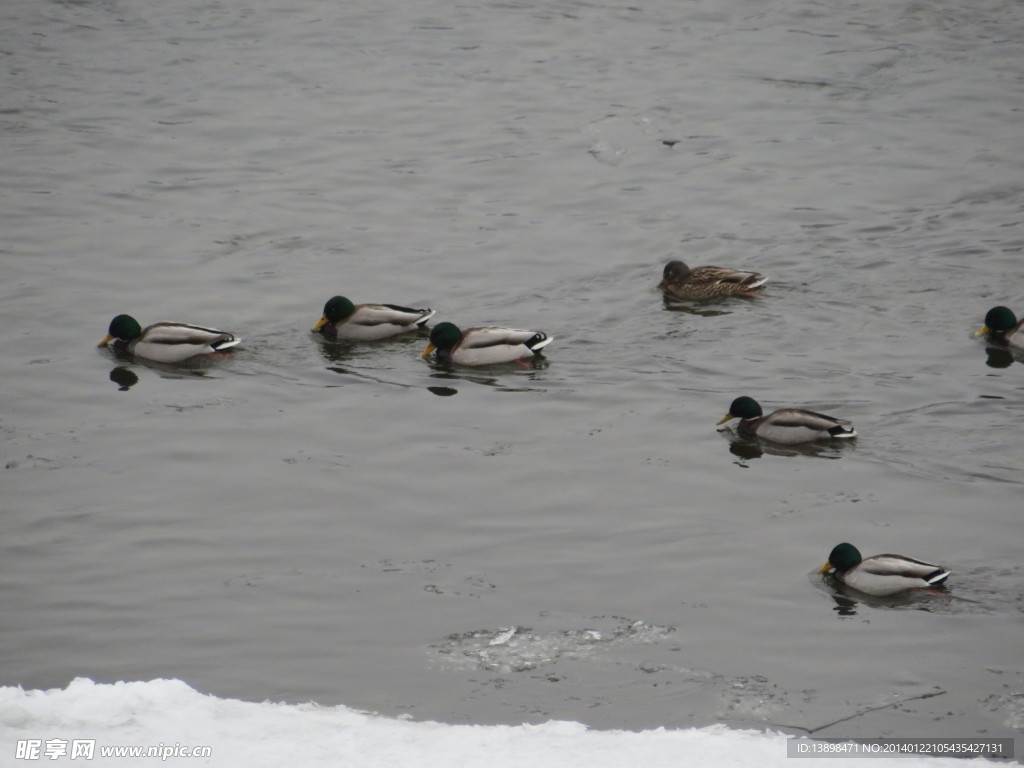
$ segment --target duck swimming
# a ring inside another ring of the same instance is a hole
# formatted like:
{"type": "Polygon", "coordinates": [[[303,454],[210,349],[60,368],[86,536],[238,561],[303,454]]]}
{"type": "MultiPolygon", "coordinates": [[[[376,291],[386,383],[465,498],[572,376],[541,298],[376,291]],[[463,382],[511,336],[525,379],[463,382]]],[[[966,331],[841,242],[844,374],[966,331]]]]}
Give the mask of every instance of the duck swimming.
{"type": "Polygon", "coordinates": [[[817,572],[822,573],[833,571],[837,581],[866,594],[877,596],[888,596],[910,589],[932,587],[943,584],[952,572],[940,566],[900,555],[882,554],[864,558],[855,546],[844,542],[834,547],[826,563],[817,572]]]}
{"type": "Polygon", "coordinates": [[[798,444],[823,439],[844,439],[856,437],[857,432],[848,421],[801,408],[782,408],[764,417],[762,407],[753,398],[742,396],[733,400],[728,413],[716,423],[720,426],[734,418],[740,418],[738,430],[742,436],[763,438],[782,444],[798,444]]]}
{"type": "Polygon", "coordinates": [[[441,322],[431,330],[429,343],[420,356],[425,357],[436,351],[437,360],[464,365],[483,365],[510,362],[535,356],[555,338],[543,332],[492,326],[473,327],[463,331],[450,322],[441,322]]]}
{"type": "Polygon", "coordinates": [[[156,362],[173,364],[184,362],[194,357],[214,354],[234,347],[241,343],[241,339],[228,332],[183,323],[161,322],[150,325],[143,329],[131,315],[122,314],[117,316],[111,321],[108,334],[97,346],[105,346],[114,340],[113,348],[156,362]]]}
{"type": "Polygon", "coordinates": [[[760,273],[715,266],[700,266],[690,269],[683,261],[673,260],[664,267],[662,280],[657,286],[667,294],[675,297],[687,299],[704,299],[736,295],[749,297],[756,295],[756,289],[764,285],[769,278],[760,273]]]}
{"type": "Polygon", "coordinates": [[[334,296],[325,303],[322,317],[311,329],[327,338],[337,340],[372,341],[388,338],[420,328],[436,313],[431,308],[414,309],[396,305],[367,303],[355,305],[346,297],[334,296]]]}

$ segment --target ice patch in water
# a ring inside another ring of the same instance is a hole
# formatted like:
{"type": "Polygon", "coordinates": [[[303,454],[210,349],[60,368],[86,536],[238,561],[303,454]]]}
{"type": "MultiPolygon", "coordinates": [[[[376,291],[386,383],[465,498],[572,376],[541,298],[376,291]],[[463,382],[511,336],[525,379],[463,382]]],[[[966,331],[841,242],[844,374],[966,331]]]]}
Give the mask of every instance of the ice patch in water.
{"type": "Polygon", "coordinates": [[[451,634],[441,643],[435,646],[439,654],[456,663],[474,666],[490,672],[522,672],[553,664],[563,659],[578,659],[587,658],[620,644],[639,645],[654,643],[672,634],[676,629],[646,624],[642,621],[621,620],[609,631],[588,628],[535,631],[531,628],[517,626],[483,629],[451,634]]]}
{"type": "Polygon", "coordinates": [[[1002,685],[1008,691],[1000,694],[992,694],[980,702],[983,708],[1002,718],[1004,724],[1008,727],[1018,731],[1024,729],[1024,681],[1021,673],[1017,671],[990,667],[985,671],[1002,679],[1002,685]]]}

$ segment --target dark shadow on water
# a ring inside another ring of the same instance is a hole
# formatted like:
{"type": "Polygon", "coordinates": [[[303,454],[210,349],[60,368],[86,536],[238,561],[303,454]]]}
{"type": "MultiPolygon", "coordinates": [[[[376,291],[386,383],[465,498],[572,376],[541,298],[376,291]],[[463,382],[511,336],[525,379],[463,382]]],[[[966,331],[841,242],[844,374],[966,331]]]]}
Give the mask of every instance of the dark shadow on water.
{"type": "Polygon", "coordinates": [[[1024,351],[1019,352],[1014,349],[1007,346],[996,346],[991,344],[986,346],[986,366],[993,368],[1000,369],[1009,367],[1015,362],[1024,362],[1024,351]]]}
{"type": "Polygon", "coordinates": [[[111,381],[118,385],[119,391],[126,391],[139,382],[138,376],[133,371],[126,367],[118,366],[111,370],[109,377],[111,381]]]}
{"type": "Polygon", "coordinates": [[[742,438],[737,439],[730,441],[729,449],[732,454],[742,459],[747,461],[763,457],[764,452],[758,440],[750,440],[742,438]]]}
{"type": "Polygon", "coordinates": [[[718,432],[730,442],[729,451],[740,459],[736,464],[742,467],[747,466],[746,462],[763,457],[765,454],[783,457],[806,456],[827,459],[839,459],[854,446],[852,440],[829,440],[793,445],[777,444],[756,438],[749,438],[738,434],[735,430],[723,429],[718,432]]]}
{"type": "Polygon", "coordinates": [[[452,387],[434,386],[428,386],[427,390],[433,394],[443,397],[449,397],[458,393],[457,389],[452,387]]]}

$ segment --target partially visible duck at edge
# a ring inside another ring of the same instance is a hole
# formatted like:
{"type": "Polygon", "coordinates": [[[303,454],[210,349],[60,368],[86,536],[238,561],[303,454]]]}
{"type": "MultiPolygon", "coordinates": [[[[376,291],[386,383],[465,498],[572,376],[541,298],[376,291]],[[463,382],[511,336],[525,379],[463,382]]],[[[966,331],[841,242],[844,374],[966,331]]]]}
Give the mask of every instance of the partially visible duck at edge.
{"type": "Polygon", "coordinates": [[[1006,306],[996,306],[987,312],[984,326],[976,332],[975,336],[986,335],[989,340],[999,343],[1003,343],[1024,348],[1024,319],[1018,320],[1013,311],[1006,306]]]}

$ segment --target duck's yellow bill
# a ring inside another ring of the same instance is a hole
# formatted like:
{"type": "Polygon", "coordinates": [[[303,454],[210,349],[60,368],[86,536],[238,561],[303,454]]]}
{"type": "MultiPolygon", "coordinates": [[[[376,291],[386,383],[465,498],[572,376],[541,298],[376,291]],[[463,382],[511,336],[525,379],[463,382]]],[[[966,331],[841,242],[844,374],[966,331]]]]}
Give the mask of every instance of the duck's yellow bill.
{"type": "Polygon", "coordinates": [[[325,325],[329,322],[325,314],[316,323],[312,328],[311,331],[318,331],[325,325]]]}
{"type": "Polygon", "coordinates": [[[975,336],[979,336],[990,332],[991,329],[986,325],[985,325],[974,334],[975,336]]]}
{"type": "Polygon", "coordinates": [[[830,562],[826,561],[826,562],[822,567],[818,569],[817,573],[824,573],[830,571],[833,567],[830,562]]]}
{"type": "Polygon", "coordinates": [[[97,346],[105,346],[111,341],[115,338],[112,334],[108,334],[101,342],[99,342],[97,346]]]}
{"type": "Polygon", "coordinates": [[[721,425],[731,420],[736,417],[730,413],[727,413],[723,418],[718,421],[716,425],[721,425]]]}
{"type": "Polygon", "coordinates": [[[420,356],[424,358],[428,357],[431,353],[435,351],[436,348],[434,344],[428,342],[428,344],[421,354],[420,356]]]}

